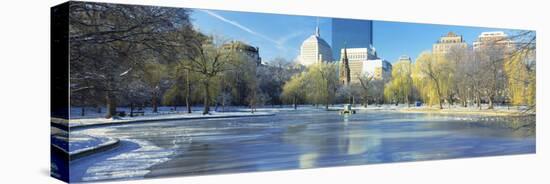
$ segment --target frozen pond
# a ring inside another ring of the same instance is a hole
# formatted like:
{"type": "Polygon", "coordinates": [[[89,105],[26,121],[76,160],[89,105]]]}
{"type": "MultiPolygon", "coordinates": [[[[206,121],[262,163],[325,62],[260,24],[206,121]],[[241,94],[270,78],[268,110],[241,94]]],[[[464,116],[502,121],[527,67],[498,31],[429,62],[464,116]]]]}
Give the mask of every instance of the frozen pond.
{"type": "Polygon", "coordinates": [[[98,180],[227,173],[336,166],[455,158],[535,153],[534,117],[526,118],[499,118],[493,117],[459,116],[390,112],[362,112],[349,116],[341,116],[335,111],[278,112],[275,116],[262,117],[172,121],[101,127],[74,131],[70,134],[88,134],[94,136],[105,136],[120,139],[122,144],[116,149],[71,162],[71,181],[93,181],[98,180]]]}

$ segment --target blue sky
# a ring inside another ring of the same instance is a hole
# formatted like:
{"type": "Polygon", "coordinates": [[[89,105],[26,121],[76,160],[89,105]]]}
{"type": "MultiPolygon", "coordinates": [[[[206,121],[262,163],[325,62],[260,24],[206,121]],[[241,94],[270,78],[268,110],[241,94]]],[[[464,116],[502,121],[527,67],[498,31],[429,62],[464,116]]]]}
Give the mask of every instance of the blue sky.
{"type": "Polygon", "coordinates": [[[295,59],[299,53],[301,43],[308,37],[314,33],[318,21],[319,23],[321,37],[330,43],[331,22],[329,18],[321,18],[305,16],[299,16],[272,14],[249,13],[226,11],[202,10],[195,9],[191,16],[193,24],[202,32],[206,34],[222,35],[223,38],[239,40],[260,48],[260,55],[265,62],[277,57],[281,57],[291,61],[295,59]]]}
{"type": "Polygon", "coordinates": [[[434,43],[442,36],[451,31],[462,36],[469,45],[479,36],[481,32],[490,31],[503,31],[510,35],[515,33],[516,31],[509,29],[486,28],[478,27],[456,26],[429,24],[408,23],[398,22],[374,21],[373,25],[374,45],[379,56],[391,62],[395,61],[402,55],[407,55],[414,60],[421,52],[431,50],[434,43]]]}
{"type": "MultiPolygon", "coordinates": [[[[321,37],[330,44],[331,38],[331,22],[330,18],[273,14],[253,13],[195,9],[191,16],[194,26],[202,32],[206,34],[221,35],[224,39],[239,40],[260,48],[260,55],[264,62],[268,62],[274,58],[281,57],[291,61],[299,55],[299,51],[302,41],[314,33],[316,25],[319,24],[321,32],[321,37]]],[[[374,47],[376,48],[379,56],[391,62],[395,61],[402,55],[407,55],[415,59],[422,51],[431,50],[432,46],[440,37],[450,31],[452,31],[463,36],[467,43],[471,44],[480,33],[484,31],[504,31],[509,34],[513,34],[514,30],[473,27],[440,25],[378,21],[374,21],[373,26],[374,47]]]]}

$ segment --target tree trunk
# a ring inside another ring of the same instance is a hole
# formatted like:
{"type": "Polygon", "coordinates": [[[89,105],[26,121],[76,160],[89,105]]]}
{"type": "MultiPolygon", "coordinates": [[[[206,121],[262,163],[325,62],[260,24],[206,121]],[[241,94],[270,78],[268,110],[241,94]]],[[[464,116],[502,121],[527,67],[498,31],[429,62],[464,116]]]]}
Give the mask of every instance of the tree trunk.
{"type": "Polygon", "coordinates": [[[326,97],[326,101],[325,108],[328,112],[329,107],[330,95],[330,93],[329,82],[327,78],[326,81],[326,91],[327,89],[326,93],[327,91],[326,97]]]}
{"type": "Polygon", "coordinates": [[[85,116],[85,107],[81,107],[81,116],[85,116]]]}
{"type": "Polygon", "coordinates": [[[210,96],[209,85],[209,80],[206,80],[204,83],[204,89],[205,87],[204,91],[205,95],[204,93],[204,104],[203,115],[208,114],[209,114],[210,108],[210,98],[209,94],[210,96]]]}
{"type": "Polygon", "coordinates": [[[186,70],[186,86],[187,84],[185,98],[186,103],[187,113],[192,113],[191,107],[190,104],[190,87],[189,72],[190,71],[186,70]]]}
{"type": "Polygon", "coordinates": [[[222,95],[222,112],[225,112],[225,97],[224,96],[226,95],[222,95]]]}
{"type": "Polygon", "coordinates": [[[152,102],[151,100],[152,105],[153,113],[157,113],[158,111],[157,96],[156,92],[153,92],[152,95],[152,102]]]}
{"type": "Polygon", "coordinates": [[[115,96],[111,93],[113,92],[107,91],[106,97],[107,113],[105,117],[106,118],[110,118],[116,116],[117,116],[116,111],[116,101],[115,96]]]}
{"type": "Polygon", "coordinates": [[[368,96],[366,92],[365,94],[365,98],[364,105],[366,109],[368,106],[369,101],[368,100],[368,96]]]}
{"type": "Polygon", "coordinates": [[[409,109],[410,105],[409,96],[407,95],[405,98],[405,103],[407,103],[407,106],[409,109]]]}
{"type": "Polygon", "coordinates": [[[481,108],[481,97],[479,91],[477,95],[476,96],[477,106],[480,110],[481,108]]]}
{"type": "Polygon", "coordinates": [[[134,113],[134,103],[130,103],[130,117],[133,117],[134,116],[133,111],[134,113]]]}
{"type": "Polygon", "coordinates": [[[488,100],[489,100],[489,105],[488,109],[493,109],[494,108],[493,103],[494,99],[493,98],[495,97],[491,96],[490,96],[488,100]]]}
{"type": "Polygon", "coordinates": [[[297,108],[297,98],[298,97],[294,96],[293,101],[294,110],[298,109],[297,108]]]}
{"type": "Polygon", "coordinates": [[[448,101],[448,104],[449,110],[453,104],[454,106],[454,100],[453,102],[452,97],[449,96],[448,99],[449,103],[448,101]]]}
{"type": "Polygon", "coordinates": [[[439,86],[439,84],[436,80],[436,85],[437,91],[436,89],[437,93],[438,99],[440,109],[443,109],[442,99],[441,96],[441,92],[439,86]]]}

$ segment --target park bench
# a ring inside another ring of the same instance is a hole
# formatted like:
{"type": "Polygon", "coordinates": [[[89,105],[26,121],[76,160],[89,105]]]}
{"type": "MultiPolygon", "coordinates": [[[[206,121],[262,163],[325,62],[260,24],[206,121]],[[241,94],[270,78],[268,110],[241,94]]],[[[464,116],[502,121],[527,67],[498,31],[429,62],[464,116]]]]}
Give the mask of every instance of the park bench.
{"type": "Polygon", "coordinates": [[[117,116],[121,117],[125,117],[126,116],[126,112],[124,111],[116,111],[117,116]]]}
{"type": "Polygon", "coordinates": [[[132,114],[134,116],[138,116],[139,115],[144,116],[145,111],[141,110],[136,110],[138,111],[133,111],[132,114]]]}
{"type": "Polygon", "coordinates": [[[133,107],[131,110],[131,116],[137,116],[139,115],[144,116],[145,112],[143,108],[142,107],[138,107],[140,108],[137,108],[137,110],[133,110],[133,107]]]}

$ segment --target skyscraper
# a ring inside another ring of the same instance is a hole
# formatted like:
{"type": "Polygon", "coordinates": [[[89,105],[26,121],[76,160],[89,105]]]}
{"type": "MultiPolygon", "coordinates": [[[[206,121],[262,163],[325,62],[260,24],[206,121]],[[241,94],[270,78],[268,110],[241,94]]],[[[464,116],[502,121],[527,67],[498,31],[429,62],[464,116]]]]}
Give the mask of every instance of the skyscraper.
{"type": "Polygon", "coordinates": [[[341,51],[345,46],[345,45],[349,48],[371,48],[373,44],[373,22],[370,20],[362,20],[346,19],[332,18],[332,55],[336,60],[340,60],[341,51]]]}
{"type": "Polygon", "coordinates": [[[315,33],[308,38],[302,43],[300,53],[300,59],[299,61],[301,65],[308,66],[320,62],[332,62],[333,60],[331,49],[330,45],[323,39],[321,37],[319,28],[317,25],[315,33]]]}

